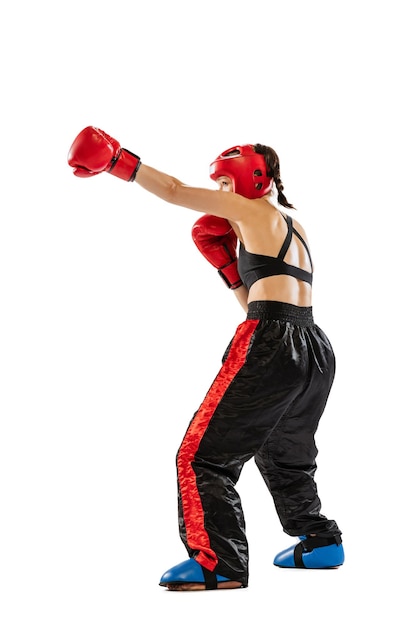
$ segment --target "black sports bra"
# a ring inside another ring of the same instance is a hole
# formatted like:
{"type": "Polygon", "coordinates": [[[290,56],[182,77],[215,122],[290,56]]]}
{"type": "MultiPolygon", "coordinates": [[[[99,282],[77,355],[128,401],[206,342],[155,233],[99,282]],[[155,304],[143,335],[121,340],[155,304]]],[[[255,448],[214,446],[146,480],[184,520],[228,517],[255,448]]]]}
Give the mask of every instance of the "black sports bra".
{"type": "Polygon", "coordinates": [[[246,252],[244,245],[240,242],[240,249],[238,263],[238,271],[243,282],[248,289],[257,281],[262,278],[277,275],[287,275],[292,276],[307,283],[312,284],[312,274],[313,268],[311,256],[307,245],[303,238],[293,227],[292,217],[282,214],[287,223],[288,231],[278,256],[274,257],[246,252]],[[294,233],[302,243],[306,250],[311,264],[311,273],[298,267],[288,264],[284,260],[292,239],[294,233]]]}

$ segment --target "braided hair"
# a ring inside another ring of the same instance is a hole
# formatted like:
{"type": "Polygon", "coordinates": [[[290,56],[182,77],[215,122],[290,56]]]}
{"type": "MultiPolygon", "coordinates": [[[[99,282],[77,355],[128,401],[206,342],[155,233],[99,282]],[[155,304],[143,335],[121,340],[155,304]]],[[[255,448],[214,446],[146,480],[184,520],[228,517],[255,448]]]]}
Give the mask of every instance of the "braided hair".
{"type": "Polygon", "coordinates": [[[276,187],[278,195],[277,196],[278,202],[283,206],[291,209],[295,209],[295,207],[287,201],[286,197],[283,192],[284,186],[280,177],[280,162],[277,153],[270,147],[260,144],[254,144],[254,151],[264,156],[267,168],[267,175],[272,177],[276,187]]]}

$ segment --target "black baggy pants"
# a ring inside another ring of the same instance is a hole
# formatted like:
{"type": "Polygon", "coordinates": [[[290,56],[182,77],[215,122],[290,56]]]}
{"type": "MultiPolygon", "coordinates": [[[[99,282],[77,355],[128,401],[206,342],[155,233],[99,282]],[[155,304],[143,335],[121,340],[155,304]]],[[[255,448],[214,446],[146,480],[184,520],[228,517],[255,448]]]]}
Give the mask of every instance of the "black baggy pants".
{"type": "Polygon", "coordinates": [[[317,450],[314,437],[334,379],[335,359],[331,344],[322,330],[314,324],[311,307],[300,307],[278,302],[250,302],[247,318],[238,328],[224,356],[222,367],[189,425],[176,457],[179,501],[179,532],[190,557],[212,572],[248,585],[248,547],[245,532],[245,524],[240,498],[235,488],[244,464],[253,457],[271,494],[284,531],[292,536],[314,533],[331,536],[340,533],[337,524],[320,513],[321,505],[314,479],[317,450]]]}

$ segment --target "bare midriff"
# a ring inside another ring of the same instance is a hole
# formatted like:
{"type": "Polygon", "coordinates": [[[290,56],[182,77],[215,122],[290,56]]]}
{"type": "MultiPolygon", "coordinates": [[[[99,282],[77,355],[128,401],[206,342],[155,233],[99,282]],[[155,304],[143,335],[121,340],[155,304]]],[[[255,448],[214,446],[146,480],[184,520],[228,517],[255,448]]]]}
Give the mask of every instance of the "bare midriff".
{"type": "Polygon", "coordinates": [[[248,303],[255,301],[260,301],[264,300],[284,302],[290,304],[301,307],[310,307],[312,304],[312,288],[310,284],[297,279],[291,276],[283,275],[278,275],[265,278],[259,280],[250,287],[248,298],[248,303]]]}

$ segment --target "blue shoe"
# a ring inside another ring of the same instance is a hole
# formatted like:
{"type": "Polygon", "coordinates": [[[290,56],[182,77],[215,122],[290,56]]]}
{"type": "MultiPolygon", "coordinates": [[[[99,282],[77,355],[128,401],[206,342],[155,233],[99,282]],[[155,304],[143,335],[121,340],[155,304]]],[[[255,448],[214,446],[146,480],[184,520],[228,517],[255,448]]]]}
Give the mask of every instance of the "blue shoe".
{"type": "Polygon", "coordinates": [[[195,559],[192,558],[180,563],[164,573],[159,584],[161,586],[167,586],[171,584],[195,583],[204,584],[207,589],[216,589],[219,582],[229,582],[230,579],[213,573],[201,566],[195,559]]]}
{"type": "Polygon", "coordinates": [[[275,566],[286,568],[326,569],[340,567],[344,562],[344,551],[340,535],[332,537],[326,537],[314,536],[312,537],[300,536],[301,542],[277,554],[273,562],[275,566]]]}

